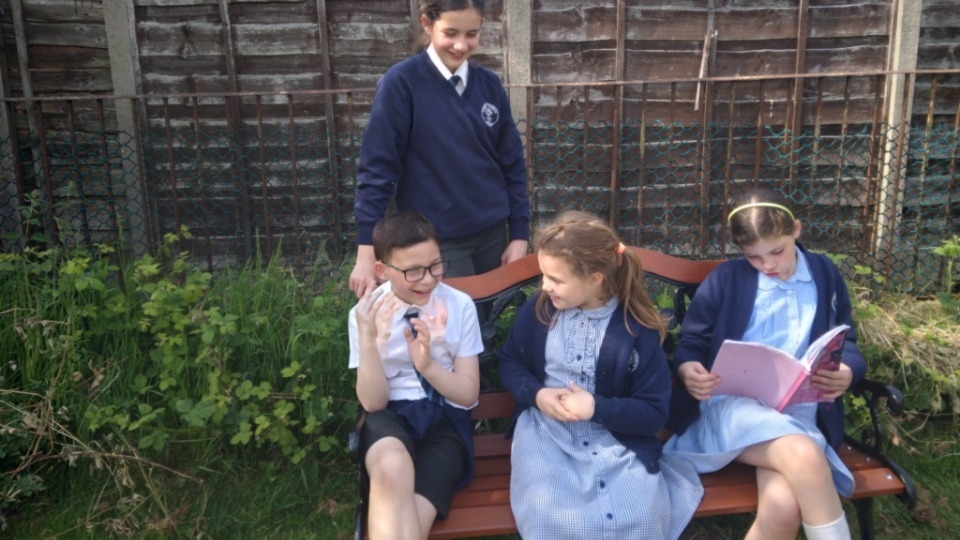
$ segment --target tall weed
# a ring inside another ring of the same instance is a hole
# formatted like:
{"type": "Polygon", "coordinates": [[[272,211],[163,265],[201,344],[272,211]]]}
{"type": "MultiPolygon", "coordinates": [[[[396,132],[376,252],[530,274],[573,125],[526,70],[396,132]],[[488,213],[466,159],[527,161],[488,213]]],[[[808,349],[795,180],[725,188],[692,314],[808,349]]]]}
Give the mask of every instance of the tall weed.
{"type": "Polygon", "coordinates": [[[347,359],[346,316],[350,296],[333,287],[318,296],[285,268],[258,258],[243,267],[215,277],[194,267],[180,248],[190,231],[167,235],[159,252],[128,261],[119,257],[111,246],[69,247],[36,241],[17,253],[0,253],[0,305],[9,306],[0,312],[0,457],[0,521],[71,468],[86,462],[94,478],[99,474],[110,489],[103,492],[122,521],[98,520],[117,524],[114,531],[126,534],[147,523],[133,518],[142,512],[170,516],[155,473],[161,471],[192,483],[212,472],[230,470],[238,463],[275,462],[279,467],[342,452],[343,431],[356,415],[347,359]]]}

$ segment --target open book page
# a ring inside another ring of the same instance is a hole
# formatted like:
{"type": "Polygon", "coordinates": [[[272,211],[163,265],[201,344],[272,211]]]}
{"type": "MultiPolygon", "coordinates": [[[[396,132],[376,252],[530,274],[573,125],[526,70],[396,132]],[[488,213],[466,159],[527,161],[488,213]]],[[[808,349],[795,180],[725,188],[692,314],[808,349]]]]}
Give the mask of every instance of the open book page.
{"type": "Polygon", "coordinates": [[[720,377],[719,386],[714,390],[713,395],[735,395],[755,398],[769,406],[776,408],[795,388],[804,375],[805,369],[794,357],[780,350],[760,343],[725,340],[718,353],[711,372],[720,377]]]}
{"type": "MultiPolygon", "coordinates": [[[[841,362],[842,352],[846,334],[850,327],[846,325],[840,325],[823,334],[809,346],[801,362],[806,372],[812,374],[824,369],[831,371],[838,370],[841,362]]],[[[825,392],[812,386],[810,378],[806,377],[796,390],[788,406],[795,403],[819,402],[825,400],[825,392]]]]}
{"type": "Polygon", "coordinates": [[[718,353],[711,372],[720,377],[720,382],[713,395],[735,395],[755,398],[780,411],[792,404],[822,400],[823,396],[819,390],[810,386],[808,365],[815,366],[814,371],[821,369],[838,369],[845,332],[850,327],[840,326],[828,332],[809,346],[802,361],[785,352],[761,343],[725,340],[718,353]]]}

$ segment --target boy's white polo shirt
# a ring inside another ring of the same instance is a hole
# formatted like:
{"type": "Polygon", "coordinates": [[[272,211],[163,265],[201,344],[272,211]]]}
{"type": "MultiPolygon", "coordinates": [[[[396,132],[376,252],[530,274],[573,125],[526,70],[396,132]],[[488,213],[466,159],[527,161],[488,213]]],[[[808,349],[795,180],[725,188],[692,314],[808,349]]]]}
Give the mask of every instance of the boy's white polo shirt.
{"type": "MultiPolygon", "coordinates": [[[[431,335],[431,357],[448,371],[453,371],[453,360],[458,357],[470,357],[484,352],[475,305],[467,294],[441,283],[434,290],[428,303],[417,309],[427,313],[437,309],[437,304],[442,304],[447,312],[447,322],[442,336],[431,335]]],[[[417,400],[427,397],[409,354],[403,330],[408,324],[402,317],[409,305],[401,304],[394,315],[391,334],[386,343],[378,347],[390,390],[389,400],[417,400]]],[[[349,367],[354,369],[359,366],[358,330],[354,305],[348,316],[348,329],[350,344],[349,367]]],[[[391,290],[390,283],[386,282],[377,288],[384,294],[391,290]]],[[[448,401],[451,406],[467,409],[456,404],[448,401]]]]}

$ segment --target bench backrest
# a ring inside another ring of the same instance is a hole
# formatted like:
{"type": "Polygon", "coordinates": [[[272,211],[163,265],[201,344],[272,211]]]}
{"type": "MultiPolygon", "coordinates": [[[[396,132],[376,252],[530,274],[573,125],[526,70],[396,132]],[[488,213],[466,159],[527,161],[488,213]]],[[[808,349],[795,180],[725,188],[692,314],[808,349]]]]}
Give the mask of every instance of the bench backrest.
{"type": "MultiPolygon", "coordinates": [[[[496,362],[496,349],[500,332],[498,321],[502,314],[511,306],[519,306],[527,297],[522,288],[539,281],[541,275],[536,254],[531,254],[509,264],[480,275],[445,279],[445,283],[466,293],[479,305],[486,306],[480,311],[487,316],[481,322],[481,330],[485,351],[480,357],[482,390],[487,391],[496,389],[493,372],[496,362]]],[[[687,303],[694,293],[697,287],[722,260],[696,261],[673,256],[650,250],[631,246],[631,250],[639,256],[647,280],[654,280],[673,288],[672,306],[663,308],[662,312],[668,320],[670,328],[674,328],[682,321],[687,303]]],[[[482,398],[479,405],[474,411],[474,418],[495,418],[504,416],[500,410],[504,405],[497,401],[496,410],[487,411],[482,398]]],[[[668,354],[672,352],[673,342],[669,339],[664,345],[668,354]]]]}

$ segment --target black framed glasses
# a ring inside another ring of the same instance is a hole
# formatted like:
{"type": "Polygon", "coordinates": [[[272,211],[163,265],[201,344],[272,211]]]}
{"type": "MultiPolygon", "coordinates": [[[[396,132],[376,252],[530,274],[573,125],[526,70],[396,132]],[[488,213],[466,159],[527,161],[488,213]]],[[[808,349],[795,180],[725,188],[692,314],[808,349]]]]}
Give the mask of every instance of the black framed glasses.
{"type": "Polygon", "coordinates": [[[402,273],[407,282],[416,282],[422,280],[428,271],[435,278],[440,278],[444,276],[448,267],[448,261],[444,260],[433,264],[428,267],[418,267],[403,269],[397,267],[389,263],[384,262],[385,265],[393,269],[402,273]]]}

